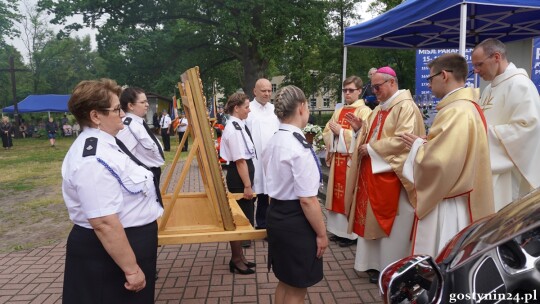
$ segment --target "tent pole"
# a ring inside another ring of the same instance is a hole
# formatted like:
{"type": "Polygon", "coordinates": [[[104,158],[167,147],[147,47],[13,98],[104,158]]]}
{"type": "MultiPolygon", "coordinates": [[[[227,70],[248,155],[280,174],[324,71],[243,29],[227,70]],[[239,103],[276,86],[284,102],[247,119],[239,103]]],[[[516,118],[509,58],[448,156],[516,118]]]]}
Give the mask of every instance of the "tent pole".
{"type": "Polygon", "coordinates": [[[460,28],[459,47],[459,54],[465,57],[466,40],[467,26],[467,5],[468,4],[465,3],[461,4],[460,23],[460,28]]]}
{"type": "MultiPolygon", "coordinates": [[[[347,61],[347,48],[345,45],[343,55],[343,63],[342,78],[342,82],[346,79],[346,75],[347,61]]],[[[341,103],[344,104],[344,96],[342,93],[341,98],[341,103]]]]}

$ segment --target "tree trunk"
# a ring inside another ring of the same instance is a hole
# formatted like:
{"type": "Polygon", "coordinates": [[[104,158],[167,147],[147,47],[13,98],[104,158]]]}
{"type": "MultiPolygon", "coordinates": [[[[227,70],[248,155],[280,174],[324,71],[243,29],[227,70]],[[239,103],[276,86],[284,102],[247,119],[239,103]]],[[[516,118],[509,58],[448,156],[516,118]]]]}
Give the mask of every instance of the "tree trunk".
{"type": "Polygon", "coordinates": [[[251,46],[246,45],[242,46],[242,51],[243,55],[241,60],[243,68],[243,75],[242,88],[247,95],[252,99],[254,98],[253,90],[255,86],[256,81],[260,78],[265,76],[265,71],[268,65],[268,60],[261,58],[257,50],[257,43],[252,41],[251,46]]]}

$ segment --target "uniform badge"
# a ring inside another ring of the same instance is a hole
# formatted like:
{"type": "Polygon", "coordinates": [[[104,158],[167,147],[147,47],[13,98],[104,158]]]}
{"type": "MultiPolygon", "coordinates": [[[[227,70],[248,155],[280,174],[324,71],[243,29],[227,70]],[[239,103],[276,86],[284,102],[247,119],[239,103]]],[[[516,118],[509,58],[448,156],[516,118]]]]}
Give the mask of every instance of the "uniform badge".
{"type": "Polygon", "coordinates": [[[234,121],[232,123],[236,130],[242,130],[242,129],[238,122],[234,121]]]}
{"type": "Polygon", "coordinates": [[[83,157],[91,156],[95,156],[97,151],[97,142],[98,142],[97,138],[94,137],[90,137],[86,139],[83,151],[83,157]]]}
{"type": "Polygon", "coordinates": [[[123,122],[124,125],[129,126],[132,121],[132,118],[130,117],[126,117],[123,122]]]}
{"type": "Polygon", "coordinates": [[[301,134],[297,132],[293,132],[294,137],[306,148],[310,148],[311,146],[301,134]]]}

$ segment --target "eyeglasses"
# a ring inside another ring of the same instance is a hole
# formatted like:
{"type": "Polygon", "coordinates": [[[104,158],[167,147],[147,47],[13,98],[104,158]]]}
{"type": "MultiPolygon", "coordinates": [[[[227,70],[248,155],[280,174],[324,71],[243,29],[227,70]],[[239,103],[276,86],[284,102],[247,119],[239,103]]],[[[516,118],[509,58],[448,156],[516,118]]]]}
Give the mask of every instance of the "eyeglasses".
{"type": "Polygon", "coordinates": [[[453,72],[453,70],[441,70],[441,71],[437,73],[426,78],[427,81],[431,84],[432,81],[434,77],[435,77],[442,74],[444,72],[442,71],[446,72],[450,72],[449,73],[453,72]]]}
{"type": "Polygon", "coordinates": [[[472,64],[472,67],[475,69],[477,69],[481,67],[487,59],[491,58],[494,54],[492,54],[488,56],[481,61],[477,63],[472,64]]]}
{"type": "Polygon", "coordinates": [[[429,83],[431,84],[432,81],[434,77],[435,77],[443,73],[443,71],[448,72],[453,72],[453,70],[441,70],[441,71],[437,73],[426,78],[429,83]]]}
{"type": "Polygon", "coordinates": [[[342,92],[345,93],[352,93],[357,90],[361,90],[359,89],[342,89],[342,92]]]}
{"type": "Polygon", "coordinates": [[[136,103],[144,104],[148,104],[150,103],[146,100],[142,101],[137,101],[133,103],[138,104],[136,103]]]}
{"type": "Polygon", "coordinates": [[[102,111],[113,112],[117,112],[117,115],[120,116],[121,114],[122,109],[121,106],[119,106],[117,107],[112,109],[108,108],[102,108],[98,110],[102,111]]]}
{"type": "Polygon", "coordinates": [[[389,79],[388,79],[383,82],[379,84],[371,85],[372,90],[374,90],[378,91],[382,85],[383,85],[389,81],[389,79]]]}

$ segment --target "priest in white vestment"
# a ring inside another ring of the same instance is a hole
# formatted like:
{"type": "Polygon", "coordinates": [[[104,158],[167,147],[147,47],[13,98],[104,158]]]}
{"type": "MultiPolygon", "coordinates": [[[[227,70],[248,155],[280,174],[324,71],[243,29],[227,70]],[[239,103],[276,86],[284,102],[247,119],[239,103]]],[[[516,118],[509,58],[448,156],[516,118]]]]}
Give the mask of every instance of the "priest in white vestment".
{"type": "Polygon", "coordinates": [[[415,199],[414,185],[403,177],[402,170],[408,151],[401,139],[401,135],[408,133],[425,136],[425,129],[422,115],[408,90],[399,90],[396,73],[389,67],[382,67],[372,77],[372,90],[376,95],[379,103],[366,121],[361,121],[353,115],[346,116],[354,130],[358,131],[358,147],[352,156],[351,167],[359,171],[356,177],[349,180],[353,185],[346,188],[352,190],[352,202],[349,220],[349,230],[359,235],[354,267],[358,271],[367,271],[371,283],[377,283],[378,273],[391,263],[410,254],[410,240],[413,224],[415,199]]]}
{"type": "MultiPolygon", "coordinates": [[[[323,137],[327,151],[326,162],[330,169],[326,195],[327,223],[327,230],[333,234],[330,240],[338,242],[340,247],[346,247],[356,243],[357,235],[354,233],[348,233],[348,217],[350,209],[351,201],[345,201],[346,188],[347,180],[351,178],[350,162],[350,158],[356,146],[354,132],[345,117],[346,113],[351,113],[363,120],[367,119],[372,110],[364,104],[364,100],[359,98],[362,93],[363,82],[360,77],[352,75],[346,78],[343,82],[343,91],[345,102],[344,106],[336,110],[326,125],[323,131],[323,137]]],[[[352,170],[352,174],[356,174],[356,170],[352,170]]]]}
{"type": "Polygon", "coordinates": [[[279,121],[274,112],[274,105],[269,102],[272,94],[272,86],[269,80],[262,78],[256,81],[254,92],[255,97],[250,104],[250,112],[246,120],[246,124],[250,131],[251,135],[256,151],[257,156],[253,163],[255,169],[253,185],[253,190],[257,195],[257,204],[255,214],[255,224],[258,229],[266,229],[266,212],[268,205],[268,198],[265,179],[265,173],[260,158],[270,139],[279,127],[279,121]]]}
{"type": "Polygon", "coordinates": [[[493,213],[494,209],[489,149],[486,131],[487,126],[481,109],[475,101],[475,92],[473,88],[464,88],[469,66],[464,57],[458,54],[445,54],[435,59],[428,64],[431,76],[427,77],[429,87],[437,98],[442,98],[436,107],[437,112],[426,140],[410,133],[404,134],[402,138],[407,147],[411,149],[403,170],[404,176],[414,183],[417,200],[415,211],[415,229],[413,235],[413,243],[412,254],[427,254],[435,258],[452,237],[473,221],[493,213]]]}
{"type": "Polygon", "coordinates": [[[540,135],[540,99],[537,89],[525,70],[519,69],[507,59],[506,48],[504,44],[498,40],[489,38],[485,40],[475,47],[472,54],[472,61],[475,73],[479,74],[484,80],[492,82],[484,90],[479,101],[487,121],[493,179],[493,186],[496,212],[514,200],[528,193],[532,190],[540,186],[540,135]]]}

